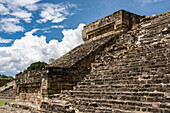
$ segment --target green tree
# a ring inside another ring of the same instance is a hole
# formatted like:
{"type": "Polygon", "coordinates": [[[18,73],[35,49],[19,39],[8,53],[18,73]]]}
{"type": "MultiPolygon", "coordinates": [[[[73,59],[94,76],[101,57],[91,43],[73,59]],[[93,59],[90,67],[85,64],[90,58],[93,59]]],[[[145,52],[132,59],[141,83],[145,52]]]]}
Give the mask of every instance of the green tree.
{"type": "Polygon", "coordinates": [[[9,79],[14,79],[13,76],[8,76],[9,79]]]}
{"type": "Polygon", "coordinates": [[[14,79],[12,76],[2,75],[0,73],[0,78],[3,78],[14,79]]]}
{"type": "Polygon", "coordinates": [[[41,69],[48,65],[47,63],[43,62],[39,62],[41,61],[33,63],[25,70],[23,71],[25,72],[34,70],[41,69]]]}
{"type": "Polygon", "coordinates": [[[0,78],[7,78],[9,77],[5,75],[1,75],[0,73],[0,78]]]}

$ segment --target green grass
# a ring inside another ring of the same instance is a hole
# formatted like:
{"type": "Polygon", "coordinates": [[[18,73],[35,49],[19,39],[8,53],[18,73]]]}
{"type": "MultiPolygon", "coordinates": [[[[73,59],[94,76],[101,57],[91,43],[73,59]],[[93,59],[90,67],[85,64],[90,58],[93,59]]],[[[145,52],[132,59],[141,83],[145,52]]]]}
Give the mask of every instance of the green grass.
{"type": "Polygon", "coordinates": [[[12,101],[0,100],[0,106],[6,105],[5,104],[6,102],[10,102],[12,101]]]}

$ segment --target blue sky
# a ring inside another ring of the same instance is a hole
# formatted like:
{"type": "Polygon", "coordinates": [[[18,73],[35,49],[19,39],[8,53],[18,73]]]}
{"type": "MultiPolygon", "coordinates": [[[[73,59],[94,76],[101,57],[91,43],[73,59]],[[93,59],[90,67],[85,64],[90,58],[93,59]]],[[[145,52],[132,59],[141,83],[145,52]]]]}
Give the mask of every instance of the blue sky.
{"type": "Polygon", "coordinates": [[[83,26],[110,14],[121,9],[122,9],[141,15],[145,15],[147,16],[151,15],[165,12],[170,9],[170,0],[0,0],[0,63],[0,74],[12,75],[13,76],[21,71],[25,69],[32,63],[38,61],[44,61],[48,63],[49,59],[52,58],[56,59],[69,51],[75,47],[83,43],[83,41],[81,38],[81,33],[83,26]]]}

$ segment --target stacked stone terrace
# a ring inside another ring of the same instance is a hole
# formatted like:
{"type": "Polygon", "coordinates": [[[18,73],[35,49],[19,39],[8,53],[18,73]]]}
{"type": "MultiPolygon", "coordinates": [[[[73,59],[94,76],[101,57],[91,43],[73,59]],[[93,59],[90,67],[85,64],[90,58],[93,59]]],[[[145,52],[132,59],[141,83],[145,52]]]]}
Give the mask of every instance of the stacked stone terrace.
{"type": "Polygon", "coordinates": [[[83,34],[83,39],[86,43],[79,46],[43,69],[20,74],[16,76],[17,92],[17,97],[19,101],[35,102],[37,104],[41,104],[42,111],[55,112],[85,112],[118,113],[148,112],[157,113],[170,113],[170,62],[170,12],[148,17],[139,16],[132,13],[121,10],[84,27],[83,34]]]}
{"type": "MultiPolygon", "coordinates": [[[[79,46],[74,49],[51,64],[49,65],[45,68],[41,70],[37,70],[16,75],[17,93],[17,99],[23,101],[23,100],[31,102],[34,102],[38,104],[43,100],[47,100],[48,96],[52,94],[56,94],[61,92],[61,90],[68,90],[73,89],[73,85],[74,87],[78,82],[82,81],[85,75],[89,73],[91,69],[90,64],[94,61],[95,55],[99,53],[101,51],[106,47],[107,47],[109,42],[112,41],[114,36],[117,37],[119,34],[124,32],[128,30],[137,24],[142,17],[142,16],[137,15],[123,10],[120,10],[113,14],[108,16],[109,20],[105,18],[101,19],[100,26],[96,27],[92,27],[91,32],[96,32],[96,28],[98,33],[100,33],[103,38],[97,38],[98,40],[93,41],[89,41],[93,38],[89,39],[88,40],[88,35],[85,38],[84,35],[83,35],[83,39],[87,42],[86,43],[79,46]],[[103,30],[104,29],[108,29],[109,25],[114,25],[115,30],[114,28],[113,30],[114,34],[109,31],[104,35],[108,36],[104,38],[102,34],[103,30]],[[103,29],[98,29],[98,28],[102,28],[103,29]]],[[[88,34],[90,26],[94,26],[95,24],[99,22],[94,22],[94,23],[87,25],[84,30],[83,33],[87,32],[87,34],[88,34]]]]}
{"type": "Polygon", "coordinates": [[[137,27],[120,36],[116,37],[113,36],[112,44],[96,55],[93,63],[91,63],[91,70],[89,74],[87,74],[83,81],[78,83],[72,90],[68,91],[64,91],[59,95],[54,95],[50,97],[52,97],[51,102],[45,102],[42,104],[42,108],[54,111],[67,112],[73,110],[81,112],[98,112],[102,113],[106,112],[115,113],[134,113],[138,112],[165,113],[170,113],[170,70],[169,72],[170,65],[169,61],[170,57],[170,12],[167,12],[160,15],[153,16],[142,19],[137,27]]]}

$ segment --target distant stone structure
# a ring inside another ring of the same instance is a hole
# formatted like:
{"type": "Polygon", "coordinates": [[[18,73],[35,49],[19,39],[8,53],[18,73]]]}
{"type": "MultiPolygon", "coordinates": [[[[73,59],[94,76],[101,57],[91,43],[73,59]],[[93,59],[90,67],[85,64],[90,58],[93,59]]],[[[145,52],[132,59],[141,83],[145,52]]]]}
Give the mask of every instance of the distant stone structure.
{"type": "MultiPolygon", "coordinates": [[[[10,78],[10,80],[8,79],[10,81],[6,81],[5,85],[1,86],[0,89],[0,100],[3,100],[1,99],[6,100],[10,100],[14,101],[16,96],[16,87],[15,80],[11,80],[10,78]]],[[[8,80],[6,79],[2,79],[1,78],[0,83],[3,83],[3,81],[8,80]]]]}
{"type": "Polygon", "coordinates": [[[17,100],[20,101],[35,103],[41,105],[41,109],[47,111],[64,113],[77,112],[85,112],[129,113],[143,112],[152,113],[170,113],[170,65],[169,61],[170,57],[170,11],[164,13],[148,17],[141,16],[122,10],[121,10],[106,17],[96,21],[84,27],[82,37],[85,43],[77,47],[41,70],[36,70],[23,73],[16,75],[17,93],[17,100]]]}
{"type": "Polygon", "coordinates": [[[1,87],[8,83],[9,82],[13,81],[12,80],[7,78],[0,78],[0,87],[1,87]]]}

